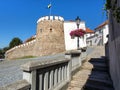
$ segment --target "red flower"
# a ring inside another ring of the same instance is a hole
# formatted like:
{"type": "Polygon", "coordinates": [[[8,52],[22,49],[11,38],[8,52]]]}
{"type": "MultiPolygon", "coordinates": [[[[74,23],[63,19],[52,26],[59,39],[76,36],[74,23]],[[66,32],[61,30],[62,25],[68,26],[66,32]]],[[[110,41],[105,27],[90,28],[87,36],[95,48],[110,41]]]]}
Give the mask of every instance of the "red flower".
{"type": "Polygon", "coordinates": [[[83,29],[77,29],[75,30],[74,30],[70,32],[70,36],[74,36],[79,37],[84,36],[85,32],[83,29]]]}

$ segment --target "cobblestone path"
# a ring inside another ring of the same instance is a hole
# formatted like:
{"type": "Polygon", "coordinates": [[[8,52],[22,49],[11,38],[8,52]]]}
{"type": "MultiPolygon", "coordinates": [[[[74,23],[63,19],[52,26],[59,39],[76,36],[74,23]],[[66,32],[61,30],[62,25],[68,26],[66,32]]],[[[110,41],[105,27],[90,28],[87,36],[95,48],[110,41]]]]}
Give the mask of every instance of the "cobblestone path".
{"type": "Polygon", "coordinates": [[[64,58],[64,53],[60,53],[60,54],[53,55],[40,57],[36,58],[27,59],[15,60],[8,60],[0,61],[0,87],[3,86],[13,83],[18,80],[21,80],[23,75],[22,72],[21,68],[20,70],[21,65],[26,63],[30,61],[42,60],[40,61],[45,60],[49,60],[56,59],[57,61],[57,58],[64,58]]]}
{"type": "MultiPolygon", "coordinates": [[[[3,86],[16,82],[17,80],[21,80],[23,75],[22,74],[22,70],[20,69],[21,65],[26,63],[30,61],[42,60],[40,61],[45,60],[51,60],[56,59],[57,60],[59,58],[64,58],[65,54],[64,56],[64,53],[60,53],[60,54],[53,55],[40,57],[36,58],[27,59],[19,60],[8,60],[0,61],[0,87],[3,86]]],[[[88,54],[94,50],[93,47],[87,49],[87,54],[88,54]]]]}

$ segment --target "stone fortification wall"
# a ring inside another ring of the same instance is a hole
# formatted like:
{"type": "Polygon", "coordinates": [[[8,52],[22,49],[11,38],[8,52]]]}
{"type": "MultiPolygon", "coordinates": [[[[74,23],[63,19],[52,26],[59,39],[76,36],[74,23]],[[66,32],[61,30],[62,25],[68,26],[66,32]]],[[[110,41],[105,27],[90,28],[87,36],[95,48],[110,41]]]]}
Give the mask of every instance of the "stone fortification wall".
{"type": "Polygon", "coordinates": [[[10,59],[23,57],[28,56],[40,56],[54,54],[59,53],[65,51],[64,34],[64,26],[63,28],[64,19],[62,17],[58,16],[47,16],[40,18],[37,22],[37,26],[36,39],[32,41],[26,43],[15,47],[11,49],[6,52],[6,59],[10,59]]]}
{"type": "MultiPolygon", "coordinates": [[[[120,90],[120,23],[118,22],[117,21],[116,16],[115,16],[112,14],[116,11],[115,10],[111,10],[113,9],[109,10],[109,37],[108,41],[109,39],[108,43],[109,49],[108,48],[109,54],[109,60],[110,74],[113,81],[114,86],[115,90],[120,90]]],[[[117,4],[115,4],[116,0],[111,0],[112,6],[114,6],[114,4],[116,8],[120,7],[120,0],[117,0],[117,4]]]]}
{"type": "Polygon", "coordinates": [[[43,17],[38,20],[37,25],[37,32],[36,37],[35,50],[34,55],[39,56],[47,55],[51,54],[54,54],[65,51],[64,35],[64,25],[63,27],[64,19],[62,17],[54,16],[49,16],[51,17],[45,16],[47,17],[43,17]]]}
{"type": "Polygon", "coordinates": [[[36,40],[34,40],[29,42],[28,42],[21,45],[15,47],[7,51],[5,57],[7,59],[11,59],[23,57],[28,56],[33,56],[33,51],[36,40]]]}

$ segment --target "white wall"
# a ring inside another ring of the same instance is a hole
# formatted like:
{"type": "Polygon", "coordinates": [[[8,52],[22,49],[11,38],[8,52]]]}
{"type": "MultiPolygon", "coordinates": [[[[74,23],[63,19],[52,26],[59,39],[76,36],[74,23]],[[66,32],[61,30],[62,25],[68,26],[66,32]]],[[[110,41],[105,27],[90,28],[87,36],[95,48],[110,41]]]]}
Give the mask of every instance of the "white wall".
{"type": "Polygon", "coordinates": [[[86,36],[86,38],[90,37],[94,35],[94,33],[87,33],[86,36]]]}
{"type": "Polygon", "coordinates": [[[108,30],[109,31],[108,25],[105,25],[104,29],[103,27],[103,44],[106,44],[108,40],[107,35],[109,34],[108,30]]]}
{"type": "MultiPolygon", "coordinates": [[[[77,49],[77,37],[76,37],[73,39],[71,39],[70,32],[73,30],[77,29],[76,23],[72,21],[65,21],[64,24],[64,30],[65,42],[65,46],[66,50],[70,50],[77,49]]],[[[84,35],[84,38],[80,38],[79,41],[79,46],[82,47],[86,47],[86,35],[84,35]]],[[[82,30],[86,30],[85,23],[86,22],[81,22],[79,28],[84,29],[82,30]]]]}
{"type": "Polygon", "coordinates": [[[96,31],[95,34],[97,34],[99,38],[102,34],[102,38],[101,36],[103,43],[103,45],[107,43],[108,40],[107,35],[109,34],[109,30],[108,25],[107,23],[106,25],[100,28],[98,28],[100,29],[96,31]],[[101,33],[100,34],[100,32],[101,32],[101,33]]]}
{"type": "Polygon", "coordinates": [[[109,34],[109,30],[108,25],[107,23],[106,25],[100,28],[98,28],[95,30],[95,34],[92,36],[90,36],[88,33],[87,40],[87,46],[93,45],[97,46],[95,45],[102,45],[106,44],[108,40],[107,35],[109,34]],[[89,35],[90,37],[88,37],[89,35]]]}
{"type": "MultiPolygon", "coordinates": [[[[95,46],[99,45],[100,40],[104,41],[103,40],[103,33],[101,33],[98,31],[100,30],[96,31],[94,35],[87,38],[87,46],[91,46],[89,45],[95,46]]],[[[103,44],[102,42],[101,44],[103,44]]],[[[101,30],[102,32],[102,29],[101,30]]]]}
{"type": "Polygon", "coordinates": [[[91,46],[94,45],[95,39],[97,38],[90,36],[92,37],[88,37],[86,40],[87,42],[87,46],[91,46]]]}

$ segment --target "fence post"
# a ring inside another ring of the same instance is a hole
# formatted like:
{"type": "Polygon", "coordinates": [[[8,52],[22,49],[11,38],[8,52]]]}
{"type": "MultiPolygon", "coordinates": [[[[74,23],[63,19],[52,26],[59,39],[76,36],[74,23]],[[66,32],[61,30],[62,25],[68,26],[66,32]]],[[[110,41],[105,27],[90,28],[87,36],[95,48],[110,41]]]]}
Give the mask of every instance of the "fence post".
{"type": "Polygon", "coordinates": [[[30,82],[31,85],[31,90],[36,90],[36,70],[29,72],[23,70],[23,79],[27,80],[29,84],[30,82]]]}

